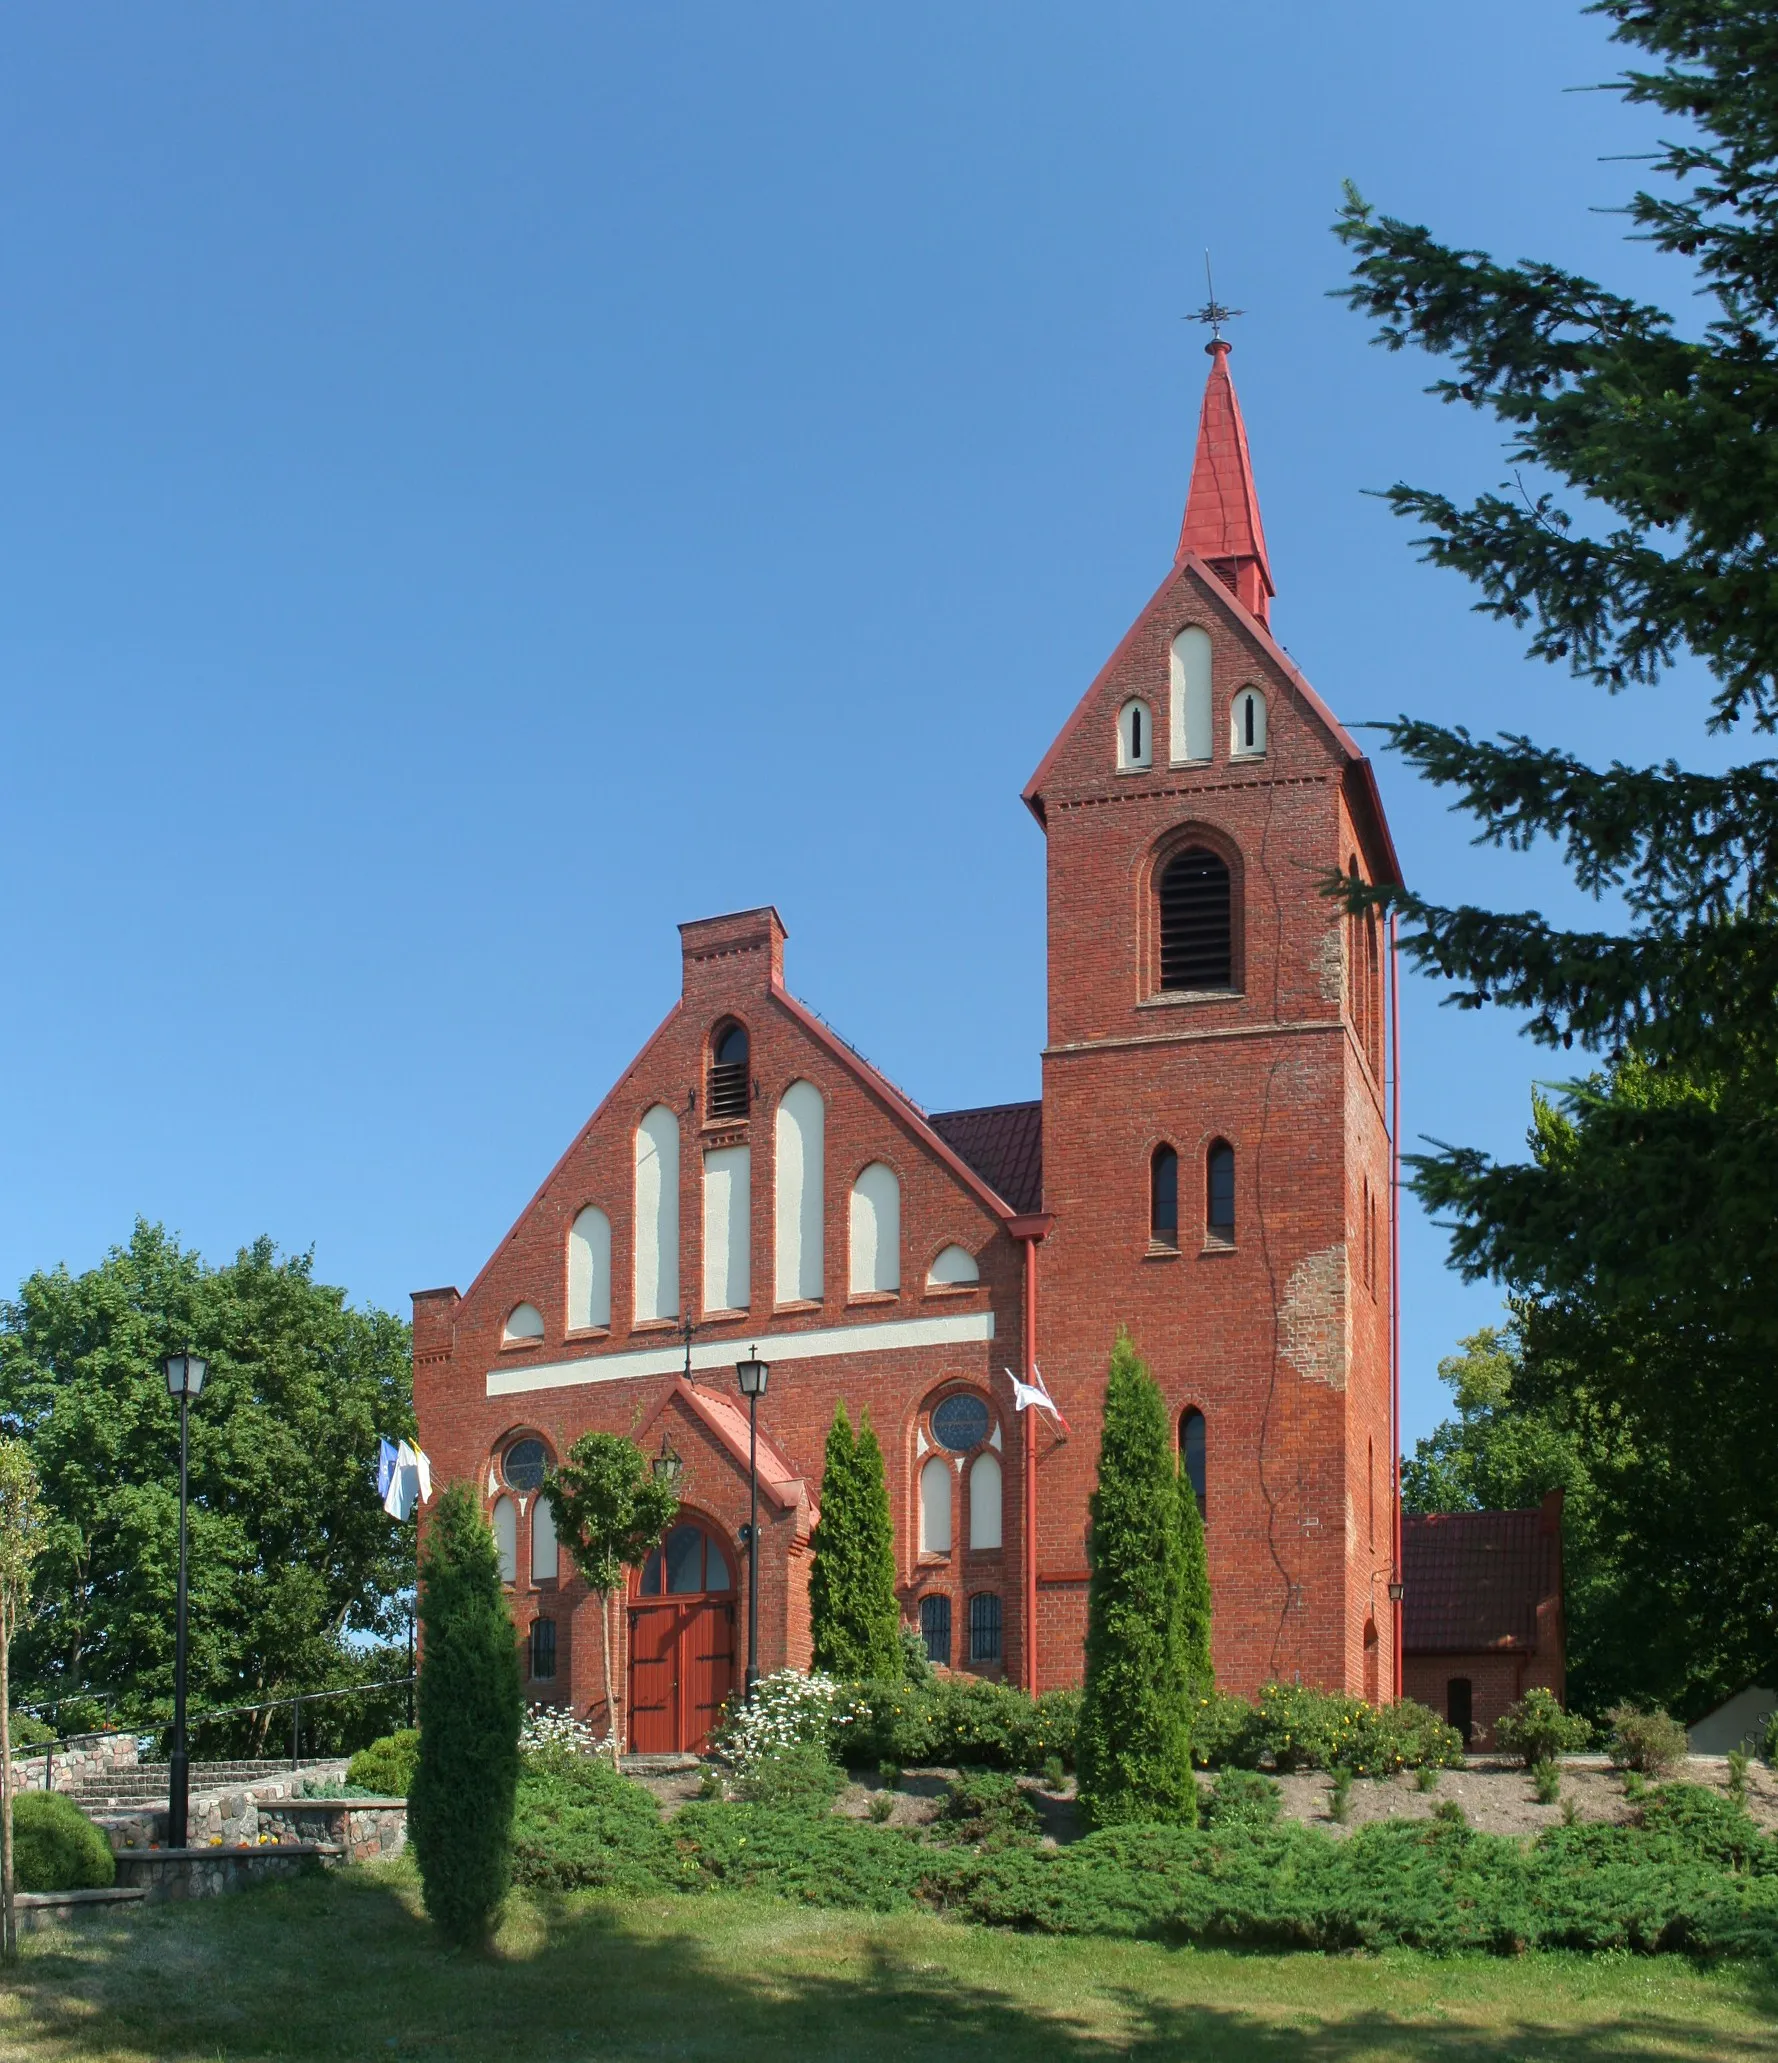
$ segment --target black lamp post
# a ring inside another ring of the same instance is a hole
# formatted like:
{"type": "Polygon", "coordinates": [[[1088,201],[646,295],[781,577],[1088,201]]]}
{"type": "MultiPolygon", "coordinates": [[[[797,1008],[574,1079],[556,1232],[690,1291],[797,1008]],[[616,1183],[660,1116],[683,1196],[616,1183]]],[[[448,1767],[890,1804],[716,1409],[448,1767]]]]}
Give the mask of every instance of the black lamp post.
{"type": "Polygon", "coordinates": [[[189,1351],[165,1358],[164,1369],[168,1392],[179,1404],[179,1549],[177,1591],[173,1743],[169,1763],[169,1804],[167,1846],[173,1850],[187,1847],[188,1823],[189,1762],[186,1733],[187,1607],[188,1404],[201,1394],[207,1371],[207,1360],[189,1351]]]}
{"type": "Polygon", "coordinates": [[[735,1364],[740,1391],[749,1401],[750,1445],[750,1518],[748,1528],[748,1651],[744,1693],[750,1701],[758,1678],[758,1522],[757,1409],[759,1397],[765,1393],[769,1376],[769,1365],[758,1358],[756,1349],[750,1349],[749,1357],[735,1364]]]}

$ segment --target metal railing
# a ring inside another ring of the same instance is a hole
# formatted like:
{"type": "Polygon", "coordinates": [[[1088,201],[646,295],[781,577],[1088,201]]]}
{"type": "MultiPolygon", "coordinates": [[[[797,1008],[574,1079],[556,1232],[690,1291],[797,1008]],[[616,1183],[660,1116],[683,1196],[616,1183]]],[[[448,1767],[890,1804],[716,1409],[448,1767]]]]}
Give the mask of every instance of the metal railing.
{"type": "MultiPolygon", "coordinates": [[[[188,1716],[188,1731],[194,1732],[204,1720],[278,1712],[288,1706],[291,1711],[291,1769],[300,1767],[302,1715],[304,1707],[333,1700],[383,1691],[407,1689],[408,1695],[408,1723],[412,1726],[416,1675],[410,1674],[399,1678],[286,1695],[252,1704],[209,1709],[188,1716]]],[[[51,1789],[56,1748],[66,1749],[79,1742],[102,1738],[109,1734],[131,1729],[109,1725],[52,1738],[44,1744],[44,1789],[51,1789]]],[[[46,1707],[19,1707],[20,1712],[54,1711],[73,1698],[54,1701],[46,1707]]],[[[158,1732],[165,1721],[142,1728],[141,1732],[158,1732]]],[[[113,1709],[113,1699],[108,1695],[103,1702],[108,1715],[113,1709]]]]}

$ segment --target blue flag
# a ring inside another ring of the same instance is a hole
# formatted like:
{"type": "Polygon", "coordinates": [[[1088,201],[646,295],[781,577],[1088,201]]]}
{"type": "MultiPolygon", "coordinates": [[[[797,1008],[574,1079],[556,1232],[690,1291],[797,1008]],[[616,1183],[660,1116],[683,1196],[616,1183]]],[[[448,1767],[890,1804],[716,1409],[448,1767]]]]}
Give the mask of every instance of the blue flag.
{"type": "Polygon", "coordinates": [[[386,1498],[396,1471],[398,1459],[398,1450],[396,1445],[385,1438],[379,1438],[379,1448],[377,1474],[377,1492],[380,1501],[386,1498]]]}

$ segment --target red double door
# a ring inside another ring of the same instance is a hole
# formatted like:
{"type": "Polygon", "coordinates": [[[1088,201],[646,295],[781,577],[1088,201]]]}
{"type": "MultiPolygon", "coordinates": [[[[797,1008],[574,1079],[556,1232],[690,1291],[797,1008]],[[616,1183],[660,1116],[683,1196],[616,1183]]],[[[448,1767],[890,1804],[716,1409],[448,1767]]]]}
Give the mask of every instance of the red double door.
{"type": "Polygon", "coordinates": [[[629,1602],[630,1661],[629,1674],[630,1750],[636,1753],[696,1752],[704,1747],[737,1680],[737,1614],[733,1578],[726,1552],[714,1534],[694,1520],[683,1519],[673,1527],[640,1572],[629,1602]]]}

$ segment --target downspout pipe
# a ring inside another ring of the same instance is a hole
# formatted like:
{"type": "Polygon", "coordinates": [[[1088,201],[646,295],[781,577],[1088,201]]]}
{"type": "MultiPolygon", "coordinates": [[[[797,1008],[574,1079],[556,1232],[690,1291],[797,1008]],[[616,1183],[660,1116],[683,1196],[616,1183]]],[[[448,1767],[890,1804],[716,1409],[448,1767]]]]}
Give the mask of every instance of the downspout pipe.
{"type": "MultiPolygon", "coordinates": [[[[1390,1412],[1393,1498],[1392,1582],[1399,1586],[1402,1580],[1401,1448],[1400,1372],[1401,1346],[1400,1237],[1401,1141],[1401,1037],[1399,960],[1396,917],[1392,911],[1389,918],[1390,1021],[1392,1056],[1390,1138],[1390,1325],[1390,1412]]],[[[1399,1598],[1392,1601],[1392,1629],[1394,1696],[1398,1702],[1403,1694],[1403,1604],[1399,1598]]]]}
{"type": "MultiPolygon", "coordinates": [[[[1029,1405],[1023,1412],[1022,1480],[1023,1490],[1023,1661],[1024,1687],[1033,1698],[1038,1692],[1037,1627],[1037,1411],[1029,1405]]],[[[1009,1229],[1021,1240],[1024,1252],[1023,1299],[1023,1381],[1035,1384],[1037,1373],[1038,1245],[1053,1222],[1047,1214],[1033,1214],[1012,1219],[1009,1229]]]]}

